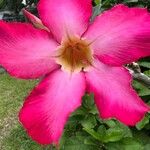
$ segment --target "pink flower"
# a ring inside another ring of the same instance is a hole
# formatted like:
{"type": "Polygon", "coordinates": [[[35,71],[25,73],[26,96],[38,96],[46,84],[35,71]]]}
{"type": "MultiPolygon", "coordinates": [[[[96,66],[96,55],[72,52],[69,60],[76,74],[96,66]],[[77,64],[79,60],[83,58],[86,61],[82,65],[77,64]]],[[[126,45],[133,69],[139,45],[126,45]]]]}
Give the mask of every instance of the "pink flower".
{"type": "Polygon", "coordinates": [[[38,9],[41,20],[24,10],[24,12],[28,17],[32,24],[24,23],[7,23],[3,21],[0,22],[0,64],[4,66],[11,75],[20,78],[28,79],[31,78],[37,78],[41,76],[46,75],[39,85],[33,91],[26,100],[19,116],[20,120],[30,136],[39,143],[44,144],[58,143],[63,131],[64,126],[71,112],[72,112],[81,105],[81,99],[85,92],[94,93],[95,97],[95,102],[102,118],[115,118],[127,125],[134,125],[143,118],[144,114],[149,111],[149,107],[141,100],[132,88],[131,83],[132,78],[127,70],[122,65],[138,60],[140,57],[150,56],[150,15],[145,8],[129,8],[123,5],[118,5],[110,10],[103,13],[96,18],[93,23],[89,22],[92,12],[92,7],[91,0],[39,0],[38,9]]]}

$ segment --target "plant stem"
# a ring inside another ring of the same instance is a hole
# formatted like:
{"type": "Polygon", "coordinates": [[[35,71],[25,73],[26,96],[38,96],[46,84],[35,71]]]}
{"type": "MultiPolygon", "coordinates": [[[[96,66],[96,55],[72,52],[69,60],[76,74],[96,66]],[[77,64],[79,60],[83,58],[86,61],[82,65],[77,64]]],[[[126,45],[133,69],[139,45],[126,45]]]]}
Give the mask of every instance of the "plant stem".
{"type": "Polygon", "coordinates": [[[137,63],[133,63],[128,65],[127,64],[127,68],[133,77],[134,79],[138,81],[144,85],[148,88],[150,89],[150,78],[144,74],[142,73],[141,72],[140,67],[137,63]]]}

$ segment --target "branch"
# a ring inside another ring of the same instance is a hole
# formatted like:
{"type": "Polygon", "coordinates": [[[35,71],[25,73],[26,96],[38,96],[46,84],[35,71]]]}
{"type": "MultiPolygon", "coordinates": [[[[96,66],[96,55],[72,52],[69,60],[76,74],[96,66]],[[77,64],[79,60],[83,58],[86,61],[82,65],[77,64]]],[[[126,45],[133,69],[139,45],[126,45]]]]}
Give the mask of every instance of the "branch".
{"type": "Polygon", "coordinates": [[[150,89],[150,78],[144,74],[142,73],[141,72],[140,66],[136,63],[132,63],[132,64],[127,65],[127,68],[133,77],[134,79],[138,81],[144,85],[148,88],[150,89]]]}

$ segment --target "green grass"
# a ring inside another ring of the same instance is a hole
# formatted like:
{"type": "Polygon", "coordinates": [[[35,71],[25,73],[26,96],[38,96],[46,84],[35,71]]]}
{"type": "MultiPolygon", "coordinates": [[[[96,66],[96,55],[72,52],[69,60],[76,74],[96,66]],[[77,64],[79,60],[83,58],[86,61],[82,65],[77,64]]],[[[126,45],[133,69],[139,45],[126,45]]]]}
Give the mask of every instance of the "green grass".
{"type": "Polygon", "coordinates": [[[41,150],[46,149],[46,147],[42,147],[34,142],[29,138],[24,130],[21,126],[18,120],[18,113],[22,105],[25,98],[30,92],[31,90],[38,82],[37,80],[31,80],[25,81],[27,80],[21,80],[15,79],[6,74],[0,74],[0,150],[41,150]]]}
{"type": "Polygon", "coordinates": [[[5,74],[1,74],[0,77],[0,107],[0,119],[2,119],[6,117],[8,115],[13,114],[11,113],[16,112],[21,105],[23,101],[23,100],[30,91],[33,88],[37,81],[35,80],[36,81],[29,80],[31,81],[21,80],[15,79],[10,77],[9,75],[5,74]]]}

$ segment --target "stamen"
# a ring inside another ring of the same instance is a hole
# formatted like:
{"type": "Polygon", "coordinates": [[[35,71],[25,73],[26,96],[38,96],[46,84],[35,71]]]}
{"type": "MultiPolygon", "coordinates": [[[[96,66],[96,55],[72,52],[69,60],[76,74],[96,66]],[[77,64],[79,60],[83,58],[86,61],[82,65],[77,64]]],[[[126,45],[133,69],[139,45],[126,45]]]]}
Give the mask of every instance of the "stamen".
{"type": "Polygon", "coordinates": [[[92,57],[92,52],[89,46],[89,43],[88,43],[84,40],[77,38],[73,37],[75,38],[68,37],[68,39],[64,41],[58,51],[57,60],[58,63],[66,70],[68,70],[72,72],[77,71],[81,71],[82,69],[92,65],[93,58],[92,57]]]}

